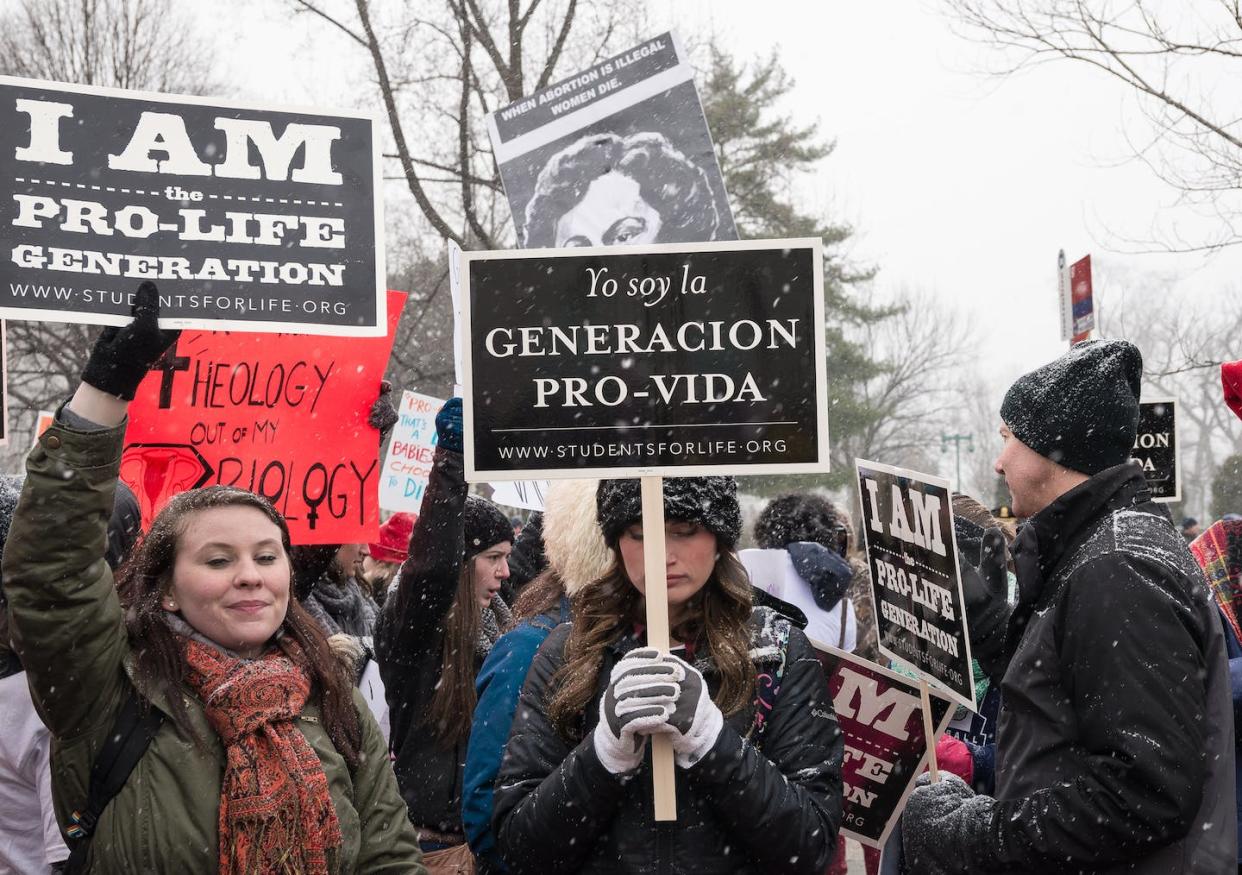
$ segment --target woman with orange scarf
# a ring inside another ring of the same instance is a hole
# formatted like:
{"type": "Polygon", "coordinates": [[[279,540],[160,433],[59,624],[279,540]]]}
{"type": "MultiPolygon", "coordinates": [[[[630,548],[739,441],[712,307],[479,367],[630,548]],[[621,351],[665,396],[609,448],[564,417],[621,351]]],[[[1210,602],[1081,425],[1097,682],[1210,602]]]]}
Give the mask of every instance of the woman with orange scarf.
{"type": "Polygon", "coordinates": [[[237,488],[213,487],[180,494],[160,513],[115,581],[104,559],[107,521],[117,483],[127,406],[143,376],[176,336],[158,329],[158,296],[154,285],[145,282],[138,292],[131,324],[102,332],[74,395],[28,456],[26,480],[7,544],[3,572],[13,639],[26,665],[33,698],[52,735],[53,798],[77,870],[104,873],[163,872],[308,875],[425,872],[379,729],[312,618],[291,597],[290,538],[285,521],[266,499],[237,488]],[[119,789],[102,805],[94,763],[126,761],[119,789]],[[137,753],[109,753],[126,713],[145,715],[129,722],[137,753]]]}

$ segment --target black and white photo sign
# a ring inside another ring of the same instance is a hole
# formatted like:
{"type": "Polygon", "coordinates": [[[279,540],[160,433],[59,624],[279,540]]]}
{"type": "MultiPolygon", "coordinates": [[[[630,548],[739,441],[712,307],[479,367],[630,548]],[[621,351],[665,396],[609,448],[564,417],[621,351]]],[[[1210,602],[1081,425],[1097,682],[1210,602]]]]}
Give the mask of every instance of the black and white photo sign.
{"type": "Polygon", "coordinates": [[[975,712],[974,682],[948,480],[859,459],[856,463],[862,515],[862,528],[872,585],[871,590],[881,652],[916,669],[926,680],[975,712]]]}
{"type": "Polygon", "coordinates": [[[737,234],[713,144],[693,78],[694,72],[675,36],[667,32],[545,88],[489,115],[489,134],[520,242],[526,248],[694,242],[736,239],[737,234]]]}
{"type": "Polygon", "coordinates": [[[0,315],[16,318],[118,325],[129,321],[132,293],[144,279],[155,282],[161,293],[161,322],[168,327],[377,336],[385,334],[385,275],[375,119],[363,113],[287,110],[215,100],[0,77],[0,222],[5,230],[4,260],[0,262],[0,315]]]}
{"type": "Polygon", "coordinates": [[[1176,400],[1171,398],[1152,398],[1141,402],[1138,429],[1132,455],[1140,464],[1155,502],[1177,502],[1181,500],[1180,479],[1180,466],[1178,457],[1176,433],[1176,400]]]}
{"type": "Polygon", "coordinates": [[[464,253],[462,262],[465,357],[465,459],[468,479],[484,480],[828,471],[828,439],[821,244],[818,238],[654,246],[464,253]]]}

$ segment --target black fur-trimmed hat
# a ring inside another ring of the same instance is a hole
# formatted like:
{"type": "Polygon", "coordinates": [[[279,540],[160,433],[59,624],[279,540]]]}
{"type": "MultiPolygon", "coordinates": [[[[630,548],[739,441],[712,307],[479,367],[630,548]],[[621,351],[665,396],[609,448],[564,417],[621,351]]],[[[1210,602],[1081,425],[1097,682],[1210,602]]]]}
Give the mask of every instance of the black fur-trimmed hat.
{"type": "MultiPolygon", "coordinates": [[[[667,520],[691,521],[701,524],[715,535],[722,549],[732,549],[741,534],[741,516],[736,494],[736,482],[733,477],[721,476],[666,478],[663,483],[664,511],[667,520]]],[[[625,528],[643,517],[640,481],[636,479],[602,480],[596,494],[597,517],[608,546],[615,546],[625,528]]]]}

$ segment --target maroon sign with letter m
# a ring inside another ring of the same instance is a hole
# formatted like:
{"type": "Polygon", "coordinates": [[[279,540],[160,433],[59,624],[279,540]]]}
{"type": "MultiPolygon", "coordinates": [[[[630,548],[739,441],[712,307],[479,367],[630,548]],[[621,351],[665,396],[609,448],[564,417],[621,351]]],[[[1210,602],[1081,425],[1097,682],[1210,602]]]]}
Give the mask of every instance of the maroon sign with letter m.
{"type": "MultiPolygon", "coordinates": [[[[841,832],[874,849],[883,847],[902,810],[917,777],[925,768],[928,746],[922,721],[920,690],[917,682],[837,649],[813,641],[826,674],[834,708],[845,739],[843,770],[844,792],[844,816],[841,832]]],[[[930,701],[936,736],[944,732],[954,706],[933,688],[930,701]]]]}

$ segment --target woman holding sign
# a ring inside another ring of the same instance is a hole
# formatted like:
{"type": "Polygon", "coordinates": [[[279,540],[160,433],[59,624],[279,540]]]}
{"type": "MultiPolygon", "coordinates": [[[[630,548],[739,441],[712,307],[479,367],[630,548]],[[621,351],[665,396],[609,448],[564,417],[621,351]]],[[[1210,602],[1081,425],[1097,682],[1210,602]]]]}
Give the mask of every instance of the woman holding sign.
{"type": "Polygon", "coordinates": [[[98,873],[169,872],[411,873],[424,871],[377,725],[335,661],[313,619],[291,599],[290,541],[285,521],[264,498],[233,487],[216,487],[182,493],[160,513],[115,582],[105,560],[107,526],[117,481],[128,406],[139,383],[176,335],[158,330],[158,296],[153,284],[139,288],[132,324],[100,335],[76,392],[27,458],[27,477],[5,549],[3,576],[12,627],[40,713],[52,733],[53,793],[60,821],[71,841],[70,870],[98,873]]]}
{"type": "Polygon", "coordinates": [[[672,871],[687,873],[825,872],[833,855],[842,814],[842,740],[821,666],[804,634],[770,610],[752,607],[750,581],[732,551],[741,529],[735,482],[729,477],[698,477],[664,481],[669,615],[675,647],[667,656],[645,645],[643,537],[639,481],[603,481],[596,496],[599,523],[613,554],[612,571],[573,597],[573,623],[559,626],[542,646],[527,677],[496,786],[494,822],[503,859],[517,872],[672,871]],[[666,734],[675,750],[678,821],[654,822],[648,738],[666,734]]]}

